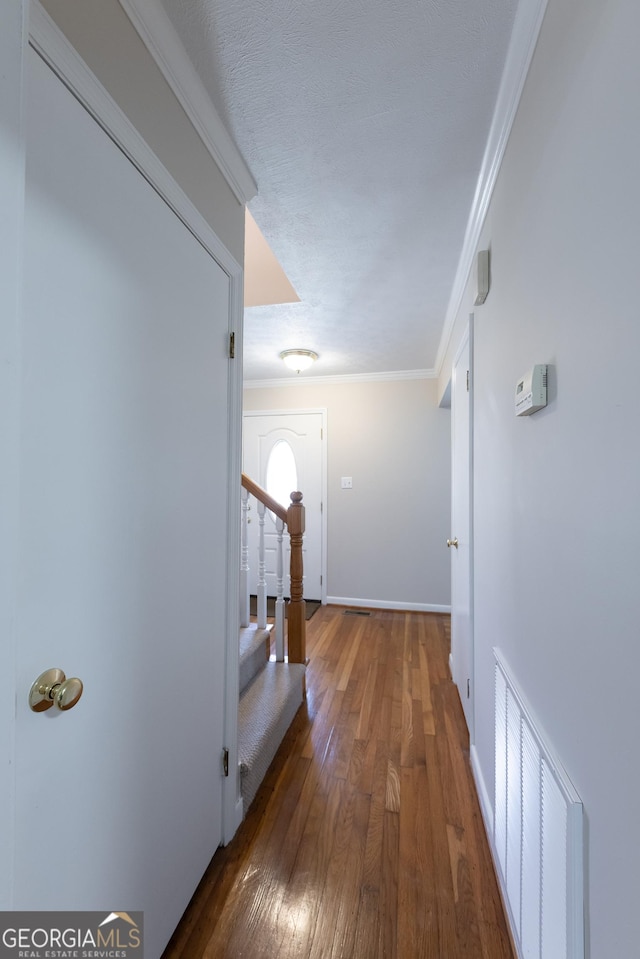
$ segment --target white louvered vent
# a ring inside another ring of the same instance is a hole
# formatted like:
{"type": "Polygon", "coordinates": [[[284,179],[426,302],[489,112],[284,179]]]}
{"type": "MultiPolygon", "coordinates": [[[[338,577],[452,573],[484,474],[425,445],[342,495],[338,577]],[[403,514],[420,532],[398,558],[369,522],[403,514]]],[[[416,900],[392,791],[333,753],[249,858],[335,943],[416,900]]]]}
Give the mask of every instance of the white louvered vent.
{"type": "Polygon", "coordinates": [[[495,682],[495,764],[494,839],[499,875],[520,959],[584,959],[583,904],[583,820],[582,803],[563,769],[540,734],[498,649],[493,649],[496,661],[495,682]]]}

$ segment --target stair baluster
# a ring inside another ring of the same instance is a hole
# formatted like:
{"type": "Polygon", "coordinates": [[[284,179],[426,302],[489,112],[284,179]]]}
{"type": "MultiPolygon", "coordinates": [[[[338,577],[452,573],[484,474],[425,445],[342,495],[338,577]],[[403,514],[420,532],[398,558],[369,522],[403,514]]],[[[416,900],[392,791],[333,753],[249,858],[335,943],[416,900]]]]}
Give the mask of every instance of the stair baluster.
{"type": "Polygon", "coordinates": [[[279,663],[284,661],[284,625],[285,615],[284,592],[284,573],[283,540],[284,522],[280,517],[276,517],[277,546],[276,567],[276,590],[275,615],[275,647],[276,659],[279,663]]]}
{"type": "Polygon", "coordinates": [[[266,506],[258,499],[257,506],[259,521],[258,569],[257,592],[257,624],[259,628],[264,628],[267,624],[267,592],[265,554],[265,518],[266,506]]]}
{"type": "Polygon", "coordinates": [[[242,628],[248,627],[250,622],[250,603],[249,580],[248,547],[248,526],[250,506],[249,503],[249,492],[243,487],[241,491],[242,495],[241,540],[241,562],[240,585],[240,624],[242,628]]]}

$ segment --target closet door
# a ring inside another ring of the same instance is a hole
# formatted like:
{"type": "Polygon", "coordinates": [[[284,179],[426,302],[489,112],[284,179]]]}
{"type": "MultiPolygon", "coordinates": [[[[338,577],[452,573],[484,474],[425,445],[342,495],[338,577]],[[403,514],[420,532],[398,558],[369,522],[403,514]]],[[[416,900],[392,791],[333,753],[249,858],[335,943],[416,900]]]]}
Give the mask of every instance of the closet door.
{"type": "Polygon", "coordinates": [[[16,740],[15,909],[144,911],[145,956],[158,958],[221,838],[222,766],[225,644],[226,556],[229,278],[43,61],[30,50],[22,349],[22,414],[16,740]],[[51,666],[83,681],[84,692],[74,708],[33,712],[27,699],[32,682],[51,666]]]}

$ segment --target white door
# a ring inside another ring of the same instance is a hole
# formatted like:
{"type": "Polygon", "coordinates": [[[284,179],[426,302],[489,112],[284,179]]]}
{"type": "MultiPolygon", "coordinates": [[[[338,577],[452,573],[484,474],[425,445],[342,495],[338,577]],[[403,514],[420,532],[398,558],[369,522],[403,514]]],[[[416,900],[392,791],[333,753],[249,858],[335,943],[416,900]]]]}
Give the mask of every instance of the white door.
{"type": "Polygon", "coordinates": [[[221,821],[225,632],[227,472],[227,414],[229,278],[40,58],[29,50],[24,281],[22,334],[21,499],[18,565],[15,868],[12,899],[16,909],[144,911],[146,958],[158,958],[221,838],[221,821]],[[28,690],[41,671],[54,666],[84,681],[83,697],[71,711],[31,712],[28,690]]]}
{"type": "MultiPolygon", "coordinates": [[[[323,531],[323,482],[325,430],[323,411],[303,412],[273,412],[263,413],[245,412],[243,419],[243,471],[287,508],[291,491],[300,490],[303,494],[306,526],[303,543],[304,599],[323,600],[323,558],[324,554],[323,531]]],[[[276,531],[274,518],[267,512],[265,519],[265,557],[267,588],[268,595],[276,595],[276,531]]],[[[255,594],[257,590],[258,521],[256,510],[252,508],[249,539],[250,592],[255,594]]],[[[285,562],[285,573],[289,568],[289,553],[285,562]]],[[[285,594],[288,595],[288,580],[285,576],[285,594]]]]}
{"type": "Polygon", "coordinates": [[[458,688],[472,742],[474,741],[474,724],[473,643],[472,620],[471,536],[472,528],[471,503],[472,464],[471,449],[472,424],[471,420],[472,354],[469,328],[454,362],[452,380],[452,525],[451,529],[452,599],[451,644],[452,676],[458,688]]]}

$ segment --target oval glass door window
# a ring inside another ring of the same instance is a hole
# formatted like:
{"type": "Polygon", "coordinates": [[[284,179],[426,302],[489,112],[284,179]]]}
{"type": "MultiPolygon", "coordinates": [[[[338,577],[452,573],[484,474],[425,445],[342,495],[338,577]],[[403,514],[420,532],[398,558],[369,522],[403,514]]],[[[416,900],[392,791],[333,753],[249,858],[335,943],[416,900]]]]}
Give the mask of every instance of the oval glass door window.
{"type": "Polygon", "coordinates": [[[290,494],[298,489],[297,472],[294,454],[290,445],[286,440],[280,439],[274,445],[269,454],[266,469],[266,491],[287,510],[290,504],[290,494]]]}

